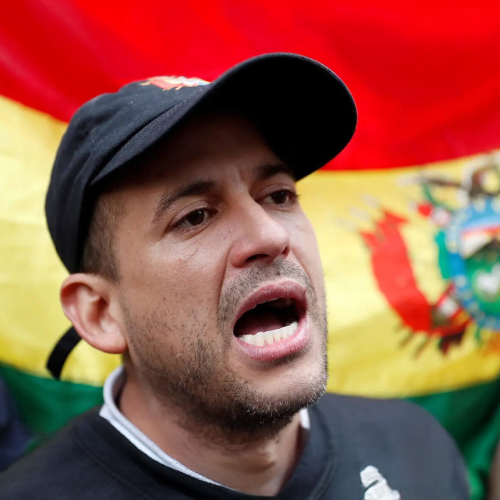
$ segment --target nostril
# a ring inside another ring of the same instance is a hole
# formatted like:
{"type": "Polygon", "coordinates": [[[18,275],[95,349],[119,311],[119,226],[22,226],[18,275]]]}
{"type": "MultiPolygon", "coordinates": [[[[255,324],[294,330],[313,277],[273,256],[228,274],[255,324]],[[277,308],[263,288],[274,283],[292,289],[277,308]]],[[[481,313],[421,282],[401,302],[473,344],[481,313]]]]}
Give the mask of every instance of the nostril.
{"type": "Polygon", "coordinates": [[[257,255],[253,255],[247,258],[246,262],[252,262],[263,259],[268,259],[270,256],[266,254],[255,254],[257,255]]]}

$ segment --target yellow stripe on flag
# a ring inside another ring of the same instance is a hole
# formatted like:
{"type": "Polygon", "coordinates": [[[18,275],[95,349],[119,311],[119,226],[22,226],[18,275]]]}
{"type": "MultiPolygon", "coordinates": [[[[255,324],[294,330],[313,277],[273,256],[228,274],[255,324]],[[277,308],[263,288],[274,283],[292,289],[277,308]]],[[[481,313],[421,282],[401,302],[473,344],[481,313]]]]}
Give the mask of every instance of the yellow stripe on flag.
{"type": "MultiPolygon", "coordinates": [[[[46,115],[28,108],[5,98],[0,97],[0,286],[0,361],[41,376],[50,376],[45,368],[46,359],[56,341],[69,326],[61,310],[58,297],[60,284],[67,274],[55,252],[46,227],[44,211],[44,200],[55,152],[66,125],[46,115]]],[[[68,361],[63,374],[65,379],[92,384],[101,384],[107,374],[118,362],[117,358],[100,354],[82,342],[68,361]]]]}
{"type": "MultiPolygon", "coordinates": [[[[422,183],[414,183],[419,178],[447,177],[458,182],[471,167],[471,157],[417,168],[355,172],[321,171],[300,182],[302,202],[316,229],[324,266],[328,301],[330,336],[329,348],[330,378],[328,389],[335,392],[386,397],[415,395],[455,389],[490,380],[500,374],[500,351],[497,333],[485,327],[479,333],[475,322],[467,323],[461,338],[445,350],[440,342],[445,337],[408,327],[397,310],[405,301],[403,296],[410,287],[397,282],[402,276],[389,276],[401,258],[379,230],[384,220],[405,220],[390,227],[406,250],[410,268],[420,299],[448,315],[458,326],[469,317],[466,310],[453,311],[454,303],[449,291],[450,279],[444,277],[439,266],[438,246],[435,240],[438,228],[434,220],[415,209],[425,203],[422,183]],[[376,276],[376,265],[369,238],[374,238],[375,252],[385,254],[390,265],[376,276]],[[395,308],[380,282],[387,278],[390,286],[400,287],[401,300],[395,308]]],[[[69,325],[62,313],[58,299],[59,287],[66,273],[55,252],[46,227],[43,205],[54,155],[66,125],[50,117],[4,98],[0,98],[0,257],[0,361],[41,376],[48,376],[45,366],[46,359],[56,341],[69,325]]],[[[63,373],[63,379],[99,385],[119,361],[118,357],[101,354],[82,342],[70,357],[63,373]]],[[[459,190],[452,187],[433,187],[432,192],[443,206],[452,207],[459,212],[468,206],[459,190]]]]}

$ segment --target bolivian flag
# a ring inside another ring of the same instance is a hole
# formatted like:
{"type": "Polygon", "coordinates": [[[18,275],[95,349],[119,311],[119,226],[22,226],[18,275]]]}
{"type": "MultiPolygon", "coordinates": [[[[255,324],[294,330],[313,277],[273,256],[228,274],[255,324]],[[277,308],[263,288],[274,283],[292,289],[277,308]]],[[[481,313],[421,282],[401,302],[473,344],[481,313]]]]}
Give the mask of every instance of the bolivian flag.
{"type": "MultiPolygon", "coordinates": [[[[330,165],[301,182],[302,204],[316,227],[323,260],[328,295],[330,376],[328,390],[347,394],[410,399],[430,410],[453,435],[467,460],[474,500],[485,498],[485,480],[500,431],[500,93],[499,6],[479,1],[461,10],[456,3],[391,3],[356,0],[347,3],[279,1],[167,3],[157,0],[131,1],[64,0],[44,1],[3,2],[0,11],[0,375],[12,390],[24,421],[40,438],[52,433],[77,414],[101,402],[101,387],[106,376],[120,361],[80,343],[65,366],[61,382],[52,380],[45,367],[48,354],[68,325],[58,303],[58,289],[66,273],[53,248],[44,220],[43,203],[56,147],[73,112],[86,100],[130,81],[158,75],[212,79],[237,62],[260,53],[278,51],[297,52],[319,60],[336,71],[350,87],[357,102],[360,118],[358,130],[350,146],[330,165]]],[[[299,75],[283,84],[295,86],[302,105],[314,88],[299,75]]]]}

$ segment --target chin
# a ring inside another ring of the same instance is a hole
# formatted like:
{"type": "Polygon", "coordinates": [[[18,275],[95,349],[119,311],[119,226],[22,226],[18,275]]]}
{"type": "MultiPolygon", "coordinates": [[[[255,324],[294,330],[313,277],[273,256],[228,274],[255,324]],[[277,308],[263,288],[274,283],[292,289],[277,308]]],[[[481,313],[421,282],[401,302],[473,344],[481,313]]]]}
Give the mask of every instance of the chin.
{"type": "Polygon", "coordinates": [[[296,412],[303,408],[313,405],[326,391],[327,379],[327,363],[326,358],[318,353],[313,359],[309,354],[299,359],[290,359],[286,362],[281,362],[281,366],[278,370],[262,374],[253,383],[248,379],[248,386],[253,387],[253,391],[262,402],[264,407],[277,406],[287,406],[294,408],[296,412]]]}

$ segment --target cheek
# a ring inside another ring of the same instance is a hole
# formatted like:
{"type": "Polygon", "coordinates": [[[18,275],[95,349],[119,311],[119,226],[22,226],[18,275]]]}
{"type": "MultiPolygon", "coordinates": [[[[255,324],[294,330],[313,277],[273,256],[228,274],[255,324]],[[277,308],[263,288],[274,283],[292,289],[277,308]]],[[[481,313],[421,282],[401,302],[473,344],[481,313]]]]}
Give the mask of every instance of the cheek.
{"type": "Polygon", "coordinates": [[[198,245],[192,244],[179,244],[176,248],[161,241],[136,253],[135,258],[128,258],[128,262],[122,273],[122,288],[129,304],[136,314],[149,315],[154,313],[162,315],[168,323],[175,327],[188,326],[195,322],[206,324],[210,329],[210,324],[216,320],[220,289],[224,271],[223,256],[217,245],[211,244],[198,245]]]}

